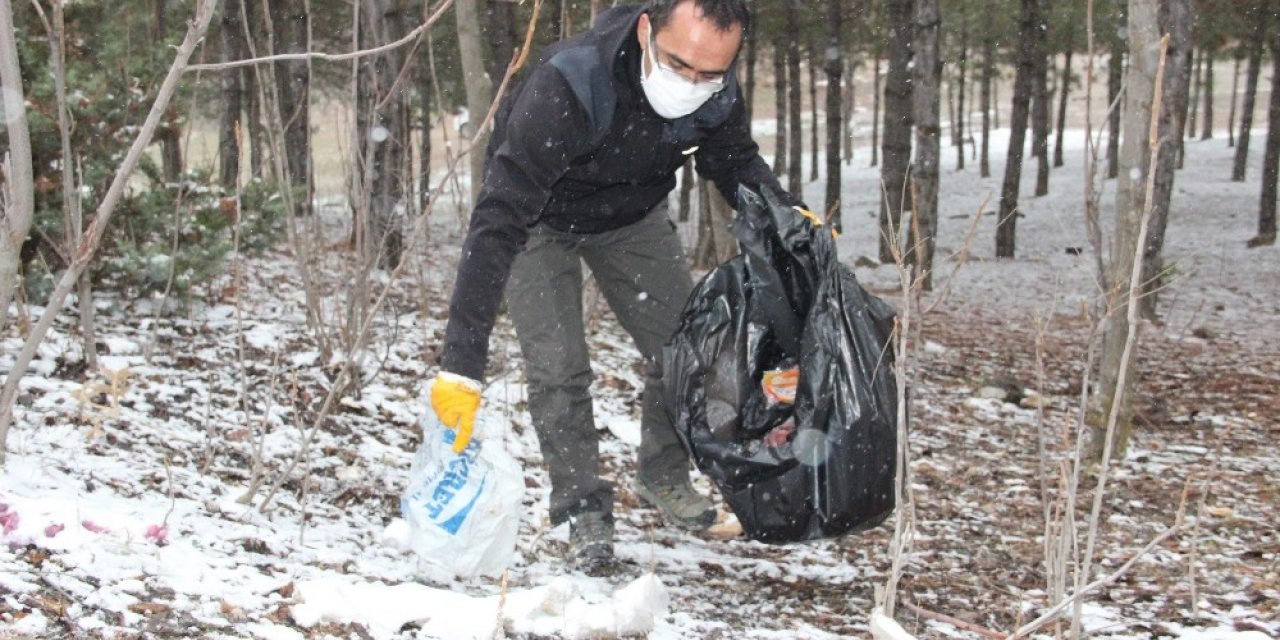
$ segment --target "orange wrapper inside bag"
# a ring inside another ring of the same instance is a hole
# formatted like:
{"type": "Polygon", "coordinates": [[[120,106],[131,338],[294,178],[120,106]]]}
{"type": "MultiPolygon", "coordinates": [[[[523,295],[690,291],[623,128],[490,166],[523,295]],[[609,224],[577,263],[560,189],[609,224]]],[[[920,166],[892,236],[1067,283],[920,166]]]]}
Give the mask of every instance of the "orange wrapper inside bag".
{"type": "Polygon", "coordinates": [[[781,403],[794,405],[799,374],[798,366],[792,368],[768,370],[763,373],[761,384],[770,406],[781,403]]]}

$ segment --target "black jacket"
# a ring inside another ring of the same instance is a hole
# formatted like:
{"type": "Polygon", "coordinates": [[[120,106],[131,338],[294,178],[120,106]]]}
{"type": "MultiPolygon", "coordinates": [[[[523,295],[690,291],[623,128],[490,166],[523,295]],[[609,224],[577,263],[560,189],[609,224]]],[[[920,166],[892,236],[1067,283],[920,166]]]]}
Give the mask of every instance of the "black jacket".
{"type": "Polygon", "coordinates": [[[518,88],[509,94],[496,117],[484,182],[462,250],[442,356],[442,369],[479,380],[483,378],[489,340],[512,263],[527,239],[529,227],[539,223],[571,233],[595,233],[622,228],[639,220],[674,188],[676,172],[691,153],[699,174],[712,180],[731,205],[736,205],[739,183],[758,190],[764,184],[781,194],[780,185],[758,153],[734,75],[730,72],[725,87],[692,115],[669,121],[653,112],[640,85],[640,49],[635,31],[643,6],[624,6],[602,13],[591,30],[547,48],[518,88]]]}

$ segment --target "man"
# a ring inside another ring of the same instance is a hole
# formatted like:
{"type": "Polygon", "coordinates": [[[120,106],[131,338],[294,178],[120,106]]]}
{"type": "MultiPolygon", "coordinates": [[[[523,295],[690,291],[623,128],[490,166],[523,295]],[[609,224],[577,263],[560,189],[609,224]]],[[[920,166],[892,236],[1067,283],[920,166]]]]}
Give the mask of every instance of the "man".
{"type": "Polygon", "coordinates": [[[700,531],[714,523],[715,507],[691,487],[687,458],[662,403],[659,362],[662,347],[677,327],[680,311],[692,287],[680,240],[668,216],[667,196],[686,157],[693,154],[698,172],[712,180],[732,205],[736,203],[738,184],[781,190],[751,137],[733,67],[750,20],[745,0],[657,0],[646,6],[624,6],[602,13],[591,30],[549,48],[504,105],[495,122],[486,177],[465,240],[451,304],[440,371],[432,386],[432,406],[443,423],[458,430],[457,449],[466,446],[478,410],[490,336],[504,288],[525,361],[530,411],[551,481],[550,516],[553,525],[570,521],[569,562],[591,574],[612,560],[613,485],[599,476],[598,440],[589,388],[592,378],[582,323],[580,260],[588,264],[609,304],[647,362],[635,492],[679,526],[700,531]]]}

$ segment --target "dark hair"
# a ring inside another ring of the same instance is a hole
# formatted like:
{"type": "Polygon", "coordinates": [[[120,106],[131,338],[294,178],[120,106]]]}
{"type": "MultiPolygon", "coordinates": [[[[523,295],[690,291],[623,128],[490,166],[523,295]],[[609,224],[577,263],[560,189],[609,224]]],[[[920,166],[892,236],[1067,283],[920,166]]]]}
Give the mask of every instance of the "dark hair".
{"type": "Polygon", "coordinates": [[[693,2],[696,8],[700,9],[703,18],[711,20],[719,30],[728,31],[735,25],[741,25],[743,34],[747,34],[750,24],[750,13],[745,0],[653,0],[649,6],[648,12],[654,32],[659,31],[670,22],[671,14],[678,5],[686,1],[693,2]]]}

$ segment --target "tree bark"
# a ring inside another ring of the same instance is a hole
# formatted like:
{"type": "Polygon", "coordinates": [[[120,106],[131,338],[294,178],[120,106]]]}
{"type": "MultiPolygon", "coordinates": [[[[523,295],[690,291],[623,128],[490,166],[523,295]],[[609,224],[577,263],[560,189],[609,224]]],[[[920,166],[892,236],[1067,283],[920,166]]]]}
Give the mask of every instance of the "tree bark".
{"type": "Polygon", "coordinates": [[[1191,53],[1192,57],[1191,96],[1189,102],[1189,113],[1186,121],[1191,132],[1196,132],[1199,119],[1198,109],[1200,98],[1204,91],[1203,79],[1205,50],[1201,48],[1193,48],[1191,53]]]}
{"type": "Polygon", "coordinates": [[[1060,86],[1058,112],[1056,120],[1056,137],[1053,161],[1053,167],[1060,167],[1064,165],[1063,154],[1063,149],[1065,133],[1065,122],[1072,78],[1072,62],[1074,50],[1074,39],[1075,27],[1074,23],[1068,23],[1066,27],[1066,50],[1062,77],[1060,86]]]}
{"type": "MultiPolygon", "coordinates": [[[[852,163],[854,147],[854,134],[853,117],[855,106],[855,71],[856,62],[852,59],[842,65],[844,70],[841,107],[843,111],[842,120],[842,153],[845,164],[848,165],[852,163]]],[[[838,54],[843,61],[845,56],[853,57],[852,52],[842,51],[838,54]]]]}
{"type": "Polygon", "coordinates": [[[1048,17],[1046,12],[1041,11],[1039,27],[1034,34],[1036,51],[1034,55],[1033,83],[1032,124],[1033,139],[1032,144],[1032,154],[1037,160],[1037,176],[1034,193],[1037,197],[1047,195],[1049,190],[1050,160],[1048,150],[1048,138],[1050,129],[1049,116],[1050,93],[1048,89],[1048,17]]]}
{"type": "MultiPolygon", "coordinates": [[[[219,130],[219,181],[224,190],[229,193],[235,190],[240,172],[241,154],[240,136],[243,110],[241,81],[242,73],[240,69],[230,69],[222,73],[223,110],[219,130]]],[[[223,63],[245,58],[244,27],[241,18],[241,0],[224,0],[219,32],[220,59],[223,63]]]]}
{"type": "MultiPolygon", "coordinates": [[[[428,55],[421,54],[413,62],[416,73],[417,95],[419,107],[418,127],[420,131],[418,177],[417,181],[418,205],[419,210],[426,210],[429,205],[431,193],[431,166],[433,121],[432,114],[432,99],[435,92],[435,77],[428,55]]],[[[558,6],[553,1],[552,6],[558,6]]]]}
{"type": "Polygon", "coordinates": [[[1253,16],[1254,29],[1249,41],[1248,65],[1246,75],[1246,86],[1241,111],[1240,126],[1238,134],[1231,181],[1245,181],[1249,145],[1257,87],[1260,72],[1261,62],[1268,25],[1268,12],[1264,1],[1255,5],[1253,16]]]}
{"type": "Polygon", "coordinates": [[[823,214],[829,218],[829,222],[836,231],[842,231],[841,208],[841,141],[843,132],[842,111],[844,104],[841,82],[844,75],[842,31],[842,14],[840,0],[826,0],[826,46],[824,56],[824,68],[827,82],[826,105],[826,170],[827,174],[823,214]]]}
{"type": "Polygon", "coordinates": [[[882,154],[881,181],[884,192],[881,202],[879,221],[879,258],[883,264],[894,262],[894,250],[891,239],[900,237],[902,214],[911,203],[907,195],[907,177],[912,150],[913,104],[910,66],[913,54],[914,0],[887,0],[887,52],[889,67],[884,89],[884,130],[881,148],[882,154]]]}
{"type": "MultiPolygon", "coordinates": [[[[308,61],[276,61],[274,66],[279,116],[283,124],[286,161],[289,181],[298,196],[298,213],[309,216],[312,208],[311,165],[309,114],[309,96],[310,74],[308,61]]],[[[282,0],[271,0],[270,5],[275,53],[301,53],[307,50],[310,17],[305,3],[282,0]]]]}
{"type": "MultiPolygon", "coordinates": [[[[871,148],[871,157],[869,166],[874,167],[878,165],[880,144],[880,132],[882,91],[881,57],[878,48],[874,60],[873,83],[872,92],[873,98],[871,148]]],[[[850,158],[852,152],[850,143],[850,158]]]]}
{"type": "Polygon", "coordinates": [[[551,0],[549,3],[548,33],[555,39],[563,39],[563,30],[564,0],[551,0]]]}
{"type": "Polygon", "coordinates": [[[1238,84],[1241,58],[1234,56],[1233,65],[1231,97],[1230,97],[1227,128],[1228,136],[1228,147],[1235,147],[1235,119],[1236,115],[1238,84]]]}
{"type": "Polygon", "coordinates": [[[809,48],[809,92],[811,121],[810,130],[810,182],[818,181],[819,137],[818,133],[819,127],[817,91],[816,85],[817,79],[817,71],[820,65],[816,45],[811,40],[809,48]]]}
{"type": "Polygon", "coordinates": [[[1159,293],[1167,282],[1162,257],[1164,238],[1167,227],[1175,177],[1175,166],[1181,154],[1178,146],[1170,143],[1182,138],[1189,99],[1191,76],[1190,51],[1193,46],[1192,37],[1196,18],[1192,0],[1164,0],[1159,4],[1160,32],[1170,35],[1163,78],[1159,128],[1160,139],[1164,141],[1159,151],[1155,171],[1148,233],[1143,249],[1143,267],[1142,271],[1143,295],[1139,303],[1139,310],[1142,317],[1155,320],[1159,293]]]}
{"type": "Polygon", "coordinates": [[[489,53],[485,61],[492,86],[499,86],[505,73],[507,64],[516,48],[521,44],[521,36],[517,30],[514,2],[502,1],[483,2],[483,30],[489,53]]]}
{"type": "MultiPolygon", "coordinates": [[[[170,184],[180,183],[183,170],[183,166],[181,150],[181,128],[177,109],[171,108],[166,112],[163,127],[156,133],[161,146],[162,171],[166,182],[170,184]]],[[[154,14],[155,20],[153,36],[156,42],[165,42],[167,35],[167,10],[165,0],[155,0],[154,14]]]]}
{"type": "Polygon", "coordinates": [[[967,110],[966,105],[966,79],[969,47],[967,9],[966,5],[962,2],[959,8],[960,32],[960,39],[957,66],[957,96],[956,100],[958,116],[953,125],[954,141],[957,152],[957,170],[963,170],[965,166],[965,127],[967,110]]]}
{"type": "MultiPolygon", "coordinates": [[[[407,87],[397,85],[403,61],[399,50],[393,49],[360,60],[361,74],[364,87],[360,93],[361,109],[367,116],[360,138],[364,148],[363,180],[360,191],[365,209],[362,251],[366,260],[383,268],[396,268],[402,260],[404,244],[403,232],[408,178],[404,171],[408,151],[407,87]]],[[[403,0],[361,0],[361,48],[375,47],[398,39],[403,33],[403,0]]]]}
{"type": "Polygon", "coordinates": [[[1136,377],[1131,367],[1126,376],[1122,373],[1129,326],[1127,311],[1131,274],[1139,255],[1138,236],[1146,201],[1146,184],[1149,167],[1149,132],[1159,54],[1159,36],[1157,0],[1128,0],[1129,66],[1124,101],[1123,133],[1116,193],[1116,217],[1108,279],[1110,284],[1100,363],[1099,410],[1090,424],[1092,435],[1090,453],[1093,460],[1101,459],[1107,443],[1107,418],[1114,410],[1116,417],[1116,428],[1111,441],[1113,455],[1122,459],[1132,430],[1133,402],[1136,377]]]}
{"type": "MultiPolygon", "coordinates": [[[[8,154],[0,154],[0,172],[5,180],[0,185],[0,332],[8,329],[8,312],[19,272],[21,247],[30,232],[34,206],[34,178],[30,134],[16,43],[12,8],[9,0],[0,0],[0,55],[0,82],[3,112],[8,138],[8,154]]],[[[8,376],[21,376],[21,370],[11,370],[8,376]]],[[[9,406],[0,406],[0,413],[8,414],[9,406]]],[[[0,455],[5,443],[0,438],[0,455]]]]}
{"type": "Polygon", "coordinates": [[[915,121],[916,155],[914,168],[915,204],[915,223],[911,226],[908,246],[913,249],[909,254],[913,268],[913,280],[918,280],[925,291],[933,289],[931,276],[938,224],[939,167],[941,154],[940,107],[941,72],[942,68],[939,29],[940,18],[938,0],[917,0],[915,34],[915,53],[913,105],[915,121]]]}
{"type": "MultiPolygon", "coordinates": [[[[261,99],[259,92],[259,78],[261,77],[254,67],[246,67],[241,70],[242,94],[245,102],[244,115],[249,143],[250,176],[255,179],[263,178],[264,151],[264,132],[262,116],[261,99]]],[[[245,11],[243,3],[241,15],[245,22],[246,46],[254,31],[253,23],[255,12],[245,11]]]]}
{"type": "MultiPolygon", "coordinates": [[[[995,63],[994,59],[995,51],[994,34],[992,29],[988,28],[983,30],[983,58],[980,85],[980,97],[982,137],[979,162],[980,168],[980,176],[984,178],[990,177],[990,150],[991,112],[994,105],[992,98],[992,85],[994,81],[995,69],[995,63]]],[[[989,2],[985,6],[985,20],[987,25],[991,25],[994,19],[993,5],[989,2]]]]}
{"type": "Polygon", "coordinates": [[[744,92],[746,117],[749,127],[753,121],[756,80],[755,70],[757,59],[757,38],[758,28],[753,28],[748,31],[745,43],[745,77],[744,92]]]}
{"type": "Polygon", "coordinates": [[[1016,227],[1021,173],[1035,67],[1035,31],[1039,30],[1040,18],[1039,0],[1021,0],[1021,9],[1019,29],[1018,59],[1013,90],[1012,107],[1010,118],[1010,137],[997,221],[996,246],[996,256],[1000,258],[1014,258],[1016,247],[1016,227]]]}
{"type": "Polygon", "coordinates": [[[776,129],[775,136],[775,153],[772,169],[775,175],[780,179],[787,174],[787,157],[789,150],[787,143],[787,91],[786,38],[780,34],[774,41],[774,68],[776,129]]]}
{"type": "Polygon", "coordinates": [[[710,269],[733,256],[738,249],[729,229],[733,211],[719,191],[705,179],[698,178],[699,204],[699,219],[697,239],[695,246],[693,264],[697,269],[710,269]]]}
{"type": "Polygon", "coordinates": [[[1271,47],[1273,68],[1268,113],[1268,126],[1262,171],[1262,187],[1257,236],[1249,241],[1248,246],[1253,247],[1275,245],[1277,231],[1277,183],[1280,178],[1280,34],[1275,34],[1271,47]]]}
{"type": "Polygon", "coordinates": [[[788,100],[788,112],[790,128],[788,139],[790,150],[788,162],[788,191],[798,196],[802,195],[803,157],[803,137],[801,117],[802,109],[801,89],[803,80],[801,75],[800,58],[798,10],[791,2],[785,1],[787,32],[788,100]]]}
{"type": "Polygon", "coordinates": [[[1211,47],[1203,50],[1205,70],[1203,93],[1203,105],[1202,126],[1200,140],[1207,140],[1213,138],[1213,124],[1214,116],[1213,103],[1215,91],[1214,86],[1214,64],[1215,52],[1211,47]]]}
{"type": "Polygon", "coordinates": [[[691,196],[695,182],[692,165],[692,160],[687,159],[681,169],[680,188],[678,198],[678,221],[682,223],[687,222],[690,218],[691,200],[691,196]]]}
{"type": "MultiPolygon", "coordinates": [[[[478,11],[478,0],[455,0],[454,6],[460,55],[466,94],[466,99],[470,129],[465,132],[467,140],[475,136],[474,127],[480,124],[492,101],[494,89],[486,72],[478,11]]],[[[485,151],[489,133],[486,131],[476,139],[476,145],[469,150],[471,207],[476,203],[483,181],[485,162],[485,151]]]]}
{"type": "Polygon", "coordinates": [[[1108,64],[1108,105],[1117,104],[1115,108],[1110,110],[1108,120],[1107,172],[1105,177],[1113,179],[1117,177],[1122,105],[1116,103],[1123,88],[1124,58],[1124,41],[1116,35],[1121,29],[1126,28],[1125,5],[1123,1],[1117,1],[1114,5],[1114,28],[1109,30],[1110,56],[1108,64]]]}

